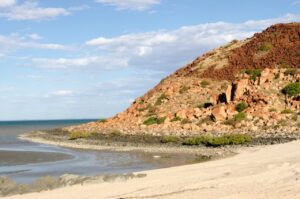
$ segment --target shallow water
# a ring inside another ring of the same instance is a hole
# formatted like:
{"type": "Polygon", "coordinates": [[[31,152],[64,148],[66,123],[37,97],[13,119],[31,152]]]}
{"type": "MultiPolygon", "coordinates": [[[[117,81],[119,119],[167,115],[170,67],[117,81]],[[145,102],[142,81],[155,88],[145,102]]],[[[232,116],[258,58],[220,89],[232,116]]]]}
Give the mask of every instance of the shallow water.
{"type": "Polygon", "coordinates": [[[7,122],[0,122],[0,176],[6,176],[11,178],[18,182],[24,183],[28,183],[39,177],[48,175],[55,176],[59,176],[66,173],[82,175],[111,174],[125,173],[152,169],[190,163],[194,161],[194,157],[170,154],[154,154],[138,152],[117,152],[103,151],[85,150],[64,148],[42,144],[34,143],[18,139],[18,135],[35,130],[54,128],[83,123],[88,122],[87,120],[61,120],[59,121],[29,121],[7,122]],[[162,158],[156,158],[156,155],[160,155],[162,158]]]}

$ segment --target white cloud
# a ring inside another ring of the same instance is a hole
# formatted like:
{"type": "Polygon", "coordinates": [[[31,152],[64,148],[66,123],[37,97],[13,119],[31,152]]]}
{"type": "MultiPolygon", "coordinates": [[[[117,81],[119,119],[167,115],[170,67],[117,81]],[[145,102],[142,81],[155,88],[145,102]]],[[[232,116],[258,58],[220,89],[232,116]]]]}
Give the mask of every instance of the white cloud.
{"type": "Polygon", "coordinates": [[[194,25],[196,26],[186,26],[170,31],[162,30],[158,31],[123,35],[110,38],[101,37],[89,40],[85,44],[92,47],[98,47],[99,53],[105,53],[112,57],[128,58],[128,66],[143,69],[151,69],[168,71],[169,72],[198,56],[210,49],[217,47],[233,40],[234,39],[243,39],[252,36],[255,32],[260,31],[275,23],[283,22],[300,21],[300,15],[288,14],[282,17],[273,19],[250,21],[237,24],[222,22],[194,25]]]}
{"type": "Polygon", "coordinates": [[[39,40],[43,39],[41,36],[35,33],[31,34],[30,34],[27,36],[31,39],[35,40],[39,40]]]}
{"type": "Polygon", "coordinates": [[[74,95],[74,91],[70,90],[56,90],[58,91],[54,91],[50,93],[51,94],[47,96],[49,97],[50,96],[60,96],[64,97],[69,96],[73,96],[74,95]]]}
{"type": "Polygon", "coordinates": [[[33,36],[34,37],[33,39],[31,34],[31,36],[27,37],[23,37],[18,34],[12,34],[7,36],[1,35],[0,36],[0,53],[3,57],[7,53],[16,51],[19,49],[35,49],[54,50],[70,50],[73,48],[72,47],[59,44],[49,43],[40,43],[36,41],[40,36],[36,35],[33,36]]]}
{"type": "Polygon", "coordinates": [[[72,14],[68,11],[68,10],[64,8],[40,7],[36,1],[26,1],[22,4],[16,4],[11,2],[11,6],[3,6],[1,10],[0,15],[2,17],[4,17],[10,20],[41,20],[54,18],[58,16],[64,16],[72,14]]]}
{"type": "Polygon", "coordinates": [[[112,69],[116,67],[119,68],[127,67],[128,65],[126,58],[122,59],[108,57],[94,56],[86,56],[88,57],[74,58],[60,58],[54,59],[42,58],[38,58],[32,59],[33,64],[37,67],[43,68],[56,69],[85,69],[90,68],[88,69],[95,68],[108,69],[112,69]]]}
{"type": "Polygon", "coordinates": [[[12,6],[17,2],[14,0],[0,0],[0,8],[12,6]]]}
{"type": "Polygon", "coordinates": [[[96,2],[101,3],[107,4],[115,7],[119,10],[126,10],[126,9],[142,11],[146,10],[152,7],[152,6],[160,4],[160,0],[96,0],[96,2]]]}

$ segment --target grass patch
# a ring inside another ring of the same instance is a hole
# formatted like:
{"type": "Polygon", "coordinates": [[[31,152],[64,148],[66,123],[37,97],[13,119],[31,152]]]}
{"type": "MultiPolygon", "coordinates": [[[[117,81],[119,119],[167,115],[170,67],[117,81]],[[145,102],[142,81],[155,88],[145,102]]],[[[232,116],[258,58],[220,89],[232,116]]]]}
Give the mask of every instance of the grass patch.
{"type": "Polygon", "coordinates": [[[81,131],[73,131],[75,132],[71,132],[69,135],[69,140],[74,140],[79,139],[90,138],[92,134],[93,133],[81,131]]]}
{"type": "Polygon", "coordinates": [[[148,126],[150,125],[159,124],[163,124],[165,122],[166,118],[167,117],[156,118],[158,117],[152,117],[148,118],[147,120],[145,120],[143,124],[148,126]]]}
{"type": "Polygon", "coordinates": [[[248,104],[244,103],[246,102],[242,102],[240,103],[235,106],[235,110],[239,112],[241,112],[248,108],[248,104]]]}
{"type": "Polygon", "coordinates": [[[273,47],[273,45],[272,44],[268,42],[263,42],[265,43],[261,43],[259,47],[259,51],[262,52],[266,52],[272,49],[273,47]]]}
{"type": "Polygon", "coordinates": [[[277,109],[275,108],[271,108],[270,107],[269,112],[277,112],[277,109]]]}
{"type": "Polygon", "coordinates": [[[181,118],[178,116],[174,116],[176,117],[172,118],[170,122],[174,122],[181,121],[181,118]]]}
{"type": "Polygon", "coordinates": [[[144,99],[142,99],[137,103],[142,104],[146,103],[145,102],[144,99]]]}
{"type": "Polygon", "coordinates": [[[296,83],[291,83],[286,86],[282,89],[282,93],[289,96],[290,97],[295,96],[300,94],[300,83],[298,82],[294,82],[296,83]]]}
{"type": "Polygon", "coordinates": [[[190,89],[190,87],[183,85],[180,87],[179,93],[182,94],[186,92],[190,89]]]}
{"type": "Polygon", "coordinates": [[[180,141],[180,137],[176,136],[168,135],[170,136],[165,136],[161,137],[161,143],[176,143],[180,141]]]}
{"type": "Polygon", "coordinates": [[[185,145],[193,146],[196,145],[200,145],[211,146],[215,147],[229,145],[240,145],[248,143],[253,139],[248,135],[242,134],[227,134],[229,135],[218,136],[220,137],[206,136],[201,136],[190,138],[189,138],[182,143],[185,145]]]}
{"type": "Polygon", "coordinates": [[[240,112],[234,116],[234,121],[239,122],[246,119],[247,117],[246,113],[242,112],[240,112]]]}
{"type": "Polygon", "coordinates": [[[256,81],[257,78],[261,76],[261,74],[262,70],[260,69],[245,69],[247,70],[242,70],[242,73],[246,73],[248,76],[249,74],[250,80],[256,81]]]}
{"type": "Polygon", "coordinates": [[[289,109],[285,109],[280,113],[283,114],[293,114],[294,112],[294,111],[289,109]]]}
{"type": "Polygon", "coordinates": [[[200,81],[202,82],[200,83],[203,88],[204,88],[210,85],[210,82],[207,80],[202,80],[204,81],[200,81]]]}
{"type": "Polygon", "coordinates": [[[163,102],[163,100],[167,99],[167,97],[164,93],[162,94],[161,95],[161,96],[157,98],[156,102],[155,103],[156,106],[158,106],[162,104],[163,102]]]}

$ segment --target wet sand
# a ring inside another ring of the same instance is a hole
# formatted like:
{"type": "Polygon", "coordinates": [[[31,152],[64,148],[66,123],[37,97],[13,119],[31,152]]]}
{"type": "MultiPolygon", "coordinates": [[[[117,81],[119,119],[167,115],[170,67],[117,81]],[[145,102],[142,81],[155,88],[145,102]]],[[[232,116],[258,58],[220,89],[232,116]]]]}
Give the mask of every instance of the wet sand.
{"type": "Polygon", "coordinates": [[[24,151],[10,151],[0,150],[0,166],[12,166],[16,165],[33,164],[47,162],[53,162],[71,159],[74,158],[72,157],[74,156],[63,153],[47,152],[24,151]]]}
{"type": "Polygon", "coordinates": [[[172,198],[177,199],[187,198],[224,199],[252,199],[256,198],[273,199],[295,199],[300,198],[300,141],[293,142],[269,146],[260,146],[244,150],[236,156],[224,159],[197,164],[143,172],[148,176],[140,179],[134,179],[126,181],[107,182],[103,183],[84,185],[78,185],[55,190],[32,194],[9,197],[9,199],[51,199],[55,198],[74,199],[83,199],[106,198],[117,199],[121,198],[132,199],[158,198],[163,199],[168,199],[172,198]]]}

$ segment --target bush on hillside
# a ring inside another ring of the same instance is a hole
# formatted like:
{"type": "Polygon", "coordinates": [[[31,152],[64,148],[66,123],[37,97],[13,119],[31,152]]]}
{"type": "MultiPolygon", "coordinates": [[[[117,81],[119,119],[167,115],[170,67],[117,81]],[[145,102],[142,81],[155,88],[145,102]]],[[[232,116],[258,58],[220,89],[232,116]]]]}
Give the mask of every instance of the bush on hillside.
{"type": "Polygon", "coordinates": [[[244,103],[246,102],[242,102],[240,103],[235,106],[235,110],[239,112],[241,112],[248,108],[248,104],[244,103]]]}
{"type": "Polygon", "coordinates": [[[289,96],[290,97],[295,96],[300,94],[300,83],[298,82],[294,82],[296,83],[291,83],[287,85],[287,86],[282,89],[282,91],[284,94],[289,96]]]}

